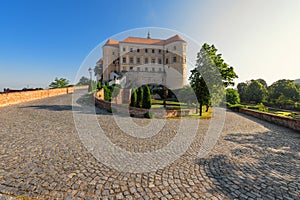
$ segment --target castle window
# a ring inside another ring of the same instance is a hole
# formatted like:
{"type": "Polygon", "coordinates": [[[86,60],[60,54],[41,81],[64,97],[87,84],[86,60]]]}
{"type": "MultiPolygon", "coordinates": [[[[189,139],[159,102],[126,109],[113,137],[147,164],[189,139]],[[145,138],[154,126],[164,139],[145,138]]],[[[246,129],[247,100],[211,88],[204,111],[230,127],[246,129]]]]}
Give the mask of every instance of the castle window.
{"type": "Polygon", "coordinates": [[[159,57],[158,62],[158,64],[162,64],[162,61],[159,57]]]}
{"type": "Polygon", "coordinates": [[[148,67],[145,67],[145,71],[148,71],[148,67]]]}
{"type": "Polygon", "coordinates": [[[145,64],[148,64],[148,58],[145,58],[145,64]]]}
{"type": "Polygon", "coordinates": [[[176,63],[177,61],[177,57],[175,55],[173,58],[173,63],[176,63]]]}
{"type": "Polygon", "coordinates": [[[148,53],[148,49],[146,47],[145,52],[146,53],[148,53]]]}
{"type": "Polygon", "coordinates": [[[161,49],[159,49],[158,52],[161,53],[161,49]]]}
{"type": "Polygon", "coordinates": [[[130,52],[133,52],[133,48],[130,48],[130,52]]]}
{"type": "Polygon", "coordinates": [[[151,63],[155,63],[155,59],[153,58],[152,57],[151,63]]]}
{"type": "Polygon", "coordinates": [[[166,58],[166,64],[168,64],[168,58],[166,58]]]}
{"type": "Polygon", "coordinates": [[[123,52],[127,51],[126,50],[125,46],[124,48],[123,46],[123,52]]]}
{"type": "Polygon", "coordinates": [[[133,64],[133,57],[130,57],[130,64],[133,64]]]}
{"type": "Polygon", "coordinates": [[[140,51],[139,47],[137,50],[138,54],[140,51]]]}
{"type": "Polygon", "coordinates": [[[155,53],[155,49],[152,49],[152,53],[155,53]]]}
{"type": "Polygon", "coordinates": [[[152,72],[155,72],[155,68],[153,66],[152,68],[152,72]]]}
{"type": "Polygon", "coordinates": [[[122,59],[122,63],[126,63],[126,57],[123,57],[122,59]]]}
{"type": "Polygon", "coordinates": [[[166,49],[166,53],[168,53],[168,49],[166,49]]]}
{"type": "Polygon", "coordinates": [[[140,58],[137,58],[137,63],[140,64],[140,58]]]}
{"type": "Polygon", "coordinates": [[[133,67],[130,67],[130,70],[133,70],[133,67]]]}
{"type": "Polygon", "coordinates": [[[113,50],[112,55],[115,55],[115,52],[113,50]]]}

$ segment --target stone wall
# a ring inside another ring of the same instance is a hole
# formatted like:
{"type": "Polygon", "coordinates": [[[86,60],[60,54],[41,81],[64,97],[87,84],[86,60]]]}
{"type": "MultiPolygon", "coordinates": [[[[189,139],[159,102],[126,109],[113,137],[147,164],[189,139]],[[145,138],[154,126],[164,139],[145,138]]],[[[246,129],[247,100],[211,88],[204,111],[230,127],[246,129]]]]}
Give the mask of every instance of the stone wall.
{"type": "MultiPolygon", "coordinates": [[[[67,87],[69,88],[62,88],[54,89],[42,90],[28,91],[14,92],[8,93],[4,93],[0,94],[0,107],[6,106],[19,103],[45,98],[49,97],[56,96],[64,94],[72,93],[74,92],[74,87],[67,87]]],[[[85,89],[88,87],[86,86],[78,86],[80,87],[75,87],[77,89],[85,89]]]]}
{"type": "Polygon", "coordinates": [[[242,113],[258,118],[272,123],[290,128],[297,131],[300,131],[300,119],[294,119],[289,117],[279,116],[274,114],[257,111],[252,110],[248,109],[241,108],[240,110],[239,108],[239,112],[242,113]]]}

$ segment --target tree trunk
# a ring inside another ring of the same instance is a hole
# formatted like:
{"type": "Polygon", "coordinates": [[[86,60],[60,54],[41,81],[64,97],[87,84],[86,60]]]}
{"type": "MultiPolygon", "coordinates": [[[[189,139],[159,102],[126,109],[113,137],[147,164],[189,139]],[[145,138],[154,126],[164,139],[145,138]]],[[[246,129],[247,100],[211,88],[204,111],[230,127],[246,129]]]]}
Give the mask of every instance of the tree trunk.
{"type": "Polygon", "coordinates": [[[209,108],[208,104],[207,106],[206,104],[206,112],[208,112],[209,108]]]}
{"type": "Polygon", "coordinates": [[[201,102],[199,105],[199,116],[202,116],[202,108],[203,104],[201,102]]]}

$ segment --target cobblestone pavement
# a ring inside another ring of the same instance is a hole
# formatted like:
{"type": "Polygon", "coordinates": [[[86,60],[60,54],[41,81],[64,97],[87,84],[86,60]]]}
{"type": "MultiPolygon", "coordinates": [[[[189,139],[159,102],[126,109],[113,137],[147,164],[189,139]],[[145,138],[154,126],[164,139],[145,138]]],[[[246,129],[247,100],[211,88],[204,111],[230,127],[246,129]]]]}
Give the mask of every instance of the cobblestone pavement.
{"type": "MultiPolygon", "coordinates": [[[[201,120],[197,136],[185,155],[168,166],[155,172],[138,174],[119,172],[100,163],[85,149],[80,140],[75,128],[72,114],[71,95],[63,95],[61,96],[0,108],[0,198],[5,199],[23,198],[50,199],[299,199],[300,193],[300,134],[290,130],[249,117],[230,112],[226,113],[226,124],[222,134],[211,154],[204,158],[197,158],[197,153],[210,120],[201,120]]],[[[166,125],[168,128],[151,139],[139,139],[123,134],[117,129],[111,115],[100,110],[98,116],[99,122],[112,142],[130,151],[140,152],[158,149],[167,144],[174,135],[173,127],[177,127],[178,119],[168,120],[166,125]]],[[[149,123],[149,119],[134,119],[136,123],[141,125],[149,123]]]]}

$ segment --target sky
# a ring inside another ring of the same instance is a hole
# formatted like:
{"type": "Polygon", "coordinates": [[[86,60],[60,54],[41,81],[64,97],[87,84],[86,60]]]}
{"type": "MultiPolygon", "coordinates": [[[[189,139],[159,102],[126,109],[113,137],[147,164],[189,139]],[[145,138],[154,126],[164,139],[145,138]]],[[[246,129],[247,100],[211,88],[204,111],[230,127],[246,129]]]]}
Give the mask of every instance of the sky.
{"type": "MultiPolygon", "coordinates": [[[[201,46],[204,42],[215,45],[224,58],[225,62],[234,67],[239,78],[234,81],[237,83],[252,79],[263,78],[270,84],[279,79],[295,79],[300,78],[300,66],[298,57],[300,42],[300,0],[294,0],[285,1],[279,0],[253,0],[249,1],[243,0],[228,0],[224,1],[218,0],[205,1],[199,0],[167,0],[163,1],[155,0],[150,1],[136,0],[119,1],[113,0],[106,1],[78,0],[42,0],[0,0],[0,92],[5,88],[21,89],[25,87],[39,87],[46,88],[55,77],[64,77],[73,82],[80,67],[84,60],[95,47],[114,35],[131,29],[147,27],[159,27],[172,29],[183,33],[191,37],[201,46]]],[[[89,76],[87,71],[85,76],[89,76]]]]}

